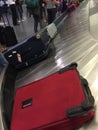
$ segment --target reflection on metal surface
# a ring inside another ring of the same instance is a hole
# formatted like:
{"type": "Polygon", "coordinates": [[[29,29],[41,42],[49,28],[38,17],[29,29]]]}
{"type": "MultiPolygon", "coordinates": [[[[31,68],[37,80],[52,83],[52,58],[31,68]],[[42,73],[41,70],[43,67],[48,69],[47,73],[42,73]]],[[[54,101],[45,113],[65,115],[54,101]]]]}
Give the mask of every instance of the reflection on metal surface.
{"type": "Polygon", "coordinates": [[[56,62],[57,66],[61,68],[65,67],[65,64],[63,64],[63,60],[59,58],[60,59],[56,60],[56,62]]]}

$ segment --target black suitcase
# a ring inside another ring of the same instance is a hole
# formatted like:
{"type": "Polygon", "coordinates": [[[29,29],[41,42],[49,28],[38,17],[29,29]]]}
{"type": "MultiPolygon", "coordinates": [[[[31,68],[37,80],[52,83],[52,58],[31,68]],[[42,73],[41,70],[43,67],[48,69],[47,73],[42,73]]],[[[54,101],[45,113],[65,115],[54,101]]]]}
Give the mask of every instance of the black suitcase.
{"type": "Polygon", "coordinates": [[[18,43],[17,40],[16,35],[14,31],[13,27],[9,26],[6,26],[3,31],[4,34],[6,39],[6,46],[9,47],[14,45],[18,43]]]}
{"type": "Polygon", "coordinates": [[[0,26],[0,43],[2,44],[6,44],[6,38],[4,34],[4,27],[2,26],[0,26]]]}
{"type": "Polygon", "coordinates": [[[38,39],[34,36],[29,37],[31,38],[26,39],[20,43],[19,43],[13,47],[8,50],[8,51],[4,53],[4,55],[8,62],[17,69],[21,69],[25,67],[33,64],[38,62],[47,57],[48,54],[50,49],[50,38],[47,34],[45,29],[40,35],[40,38],[38,39]]]}
{"type": "Polygon", "coordinates": [[[0,38],[1,43],[6,45],[8,47],[12,46],[16,44],[17,44],[17,40],[15,32],[13,28],[14,27],[11,27],[7,16],[7,12],[5,15],[8,25],[5,24],[5,19],[2,13],[2,18],[4,23],[4,27],[0,27],[0,35],[1,33],[0,38]]]}

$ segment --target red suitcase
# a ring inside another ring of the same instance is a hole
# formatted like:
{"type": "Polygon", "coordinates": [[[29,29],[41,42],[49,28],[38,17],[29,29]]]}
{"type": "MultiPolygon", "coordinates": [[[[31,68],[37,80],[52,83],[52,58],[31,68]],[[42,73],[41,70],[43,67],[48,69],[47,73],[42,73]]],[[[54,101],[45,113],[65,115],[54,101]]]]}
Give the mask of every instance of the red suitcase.
{"type": "Polygon", "coordinates": [[[77,64],[69,64],[71,65],[67,66],[56,73],[53,74],[45,78],[38,81],[36,81],[20,88],[16,91],[14,102],[12,117],[11,126],[11,130],[61,130],[71,130],[75,128],[77,128],[84,124],[86,122],[93,118],[94,114],[94,99],[88,86],[87,80],[80,76],[76,68],[77,64]]]}

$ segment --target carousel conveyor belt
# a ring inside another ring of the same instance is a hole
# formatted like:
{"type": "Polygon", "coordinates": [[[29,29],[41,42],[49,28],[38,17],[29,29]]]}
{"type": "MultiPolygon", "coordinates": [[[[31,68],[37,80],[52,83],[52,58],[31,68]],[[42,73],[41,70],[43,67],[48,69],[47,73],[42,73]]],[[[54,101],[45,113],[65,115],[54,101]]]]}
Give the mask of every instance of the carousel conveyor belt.
{"type": "MultiPolygon", "coordinates": [[[[45,77],[59,70],[72,62],[77,62],[78,64],[78,69],[81,75],[88,80],[90,88],[95,99],[96,110],[95,111],[95,116],[93,120],[80,128],[79,130],[97,130],[98,128],[98,115],[97,117],[98,109],[98,60],[98,35],[97,37],[98,31],[98,4],[97,0],[85,0],[85,1],[81,3],[79,7],[74,11],[68,14],[68,16],[60,25],[58,29],[58,33],[54,39],[53,40],[53,45],[50,53],[48,58],[38,63],[18,72],[15,83],[15,90],[17,91],[18,88],[25,86],[30,83],[45,77]]],[[[4,130],[2,120],[0,120],[0,130],[4,130]]],[[[11,82],[11,87],[9,88],[13,88],[13,84],[11,82]]],[[[0,118],[1,116],[1,107],[0,109],[0,118]]],[[[12,76],[13,78],[13,74],[9,74],[12,76]]],[[[6,101],[8,100],[5,97],[6,101]]],[[[7,106],[6,109],[8,109],[7,106]]],[[[8,98],[6,95],[5,96],[8,98]]],[[[10,106],[12,105],[7,105],[10,106]]]]}
{"type": "Polygon", "coordinates": [[[98,40],[97,42],[98,38],[97,36],[98,32],[98,23],[98,19],[97,15],[98,11],[97,7],[98,2],[95,0],[91,0],[87,1],[87,0],[81,4],[76,10],[69,14],[66,20],[62,22],[58,29],[58,33],[57,35],[52,42],[54,46],[53,47],[48,58],[43,61],[28,68],[18,73],[15,85],[16,89],[17,89],[30,83],[34,81],[38,80],[51,74],[64,67],[72,62],[77,62],[78,64],[78,69],[81,75],[87,79],[89,83],[90,88],[93,94],[95,99],[96,109],[95,116],[92,122],[88,123],[79,129],[80,130],[97,130],[98,126],[96,113],[97,115],[98,111],[97,108],[98,100],[98,40]],[[97,20],[95,22],[93,18],[97,20]]]}
{"type": "Polygon", "coordinates": [[[28,68],[24,70],[19,72],[16,80],[15,87],[16,89],[20,87],[24,86],[27,84],[42,78],[55,72],[61,68],[71,63],[72,62],[76,62],[79,64],[78,68],[81,73],[86,77],[87,77],[92,70],[94,66],[96,66],[97,61],[98,57],[98,43],[92,35],[90,31],[90,22],[90,2],[92,1],[85,1],[74,11],[68,14],[68,17],[61,24],[58,29],[58,33],[54,40],[52,41],[54,46],[53,47],[48,58],[43,61],[28,68]]]}

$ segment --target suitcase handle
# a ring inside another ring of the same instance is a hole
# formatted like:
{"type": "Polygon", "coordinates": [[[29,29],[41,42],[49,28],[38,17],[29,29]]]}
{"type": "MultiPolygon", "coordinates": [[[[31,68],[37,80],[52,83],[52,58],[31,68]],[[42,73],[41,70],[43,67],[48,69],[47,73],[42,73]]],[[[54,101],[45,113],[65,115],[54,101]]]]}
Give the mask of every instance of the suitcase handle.
{"type": "Polygon", "coordinates": [[[82,102],[80,106],[72,107],[74,108],[69,108],[67,111],[67,116],[71,118],[72,117],[74,117],[87,114],[89,111],[90,110],[94,108],[94,97],[93,97],[89,87],[88,84],[87,80],[81,76],[80,77],[83,88],[84,93],[86,97],[86,100],[83,102],[82,102]]]}
{"type": "Polygon", "coordinates": [[[59,74],[61,74],[65,72],[65,71],[69,71],[68,70],[77,68],[78,64],[75,62],[72,63],[63,68],[58,71],[59,74]]]}
{"type": "Polygon", "coordinates": [[[88,84],[87,80],[81,76],[80,79],[81,77],[81,81],[83,88],[84,93],[86,97],[86,101],[85,101],[81,104],[83,108],[83,109],[88,110],[92,108],[93,108],[95,100],[94,101],[94,97],[93,97],[88,84]]]}
{"type": "Polygon", "coordinates": [[[70,118],[79,116],[83,115],[82,116],[86,114],[87,114],[88,111],[84,111],[82,107],[80,106],[75,106],[77,107],[69,108],[67,111],[67,116],[70,118]]]}

